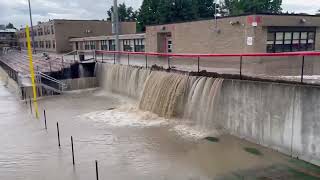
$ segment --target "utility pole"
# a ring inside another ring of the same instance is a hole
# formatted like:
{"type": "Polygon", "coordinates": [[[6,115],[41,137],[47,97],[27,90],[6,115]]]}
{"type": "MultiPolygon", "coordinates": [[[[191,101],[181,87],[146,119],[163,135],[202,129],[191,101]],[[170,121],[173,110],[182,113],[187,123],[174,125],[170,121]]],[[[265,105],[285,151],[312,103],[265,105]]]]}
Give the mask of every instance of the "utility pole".
{"type": "MultiPolygon", "coordinates": [[[[119,22],[118,9],[118,5],[117,0],[114,0],[113,11],[113,25],[115,37],[115,49],[116,51],[120,51],[119,36],[119,22]]],[[[119,62],[119,57],[120,57],[118,53],[116,57],[119,62]]]]}
{"type": "Polygon", "coordinates": [[[29,10],[30,21],[31,31],[32,45],[32,49],[34,54],[35,52],[35,47],[34,34],[33,25],[32,18],[31,5],[30,0],[28,0],[29,10]]]}

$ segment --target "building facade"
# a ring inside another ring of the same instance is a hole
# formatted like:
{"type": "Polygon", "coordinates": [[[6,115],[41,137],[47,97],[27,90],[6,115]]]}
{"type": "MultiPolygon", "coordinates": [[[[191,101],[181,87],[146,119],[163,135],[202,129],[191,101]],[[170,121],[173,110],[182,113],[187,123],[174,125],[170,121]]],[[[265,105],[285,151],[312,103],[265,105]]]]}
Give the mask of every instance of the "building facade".
{"type": "MultiPolygon", "coordinates": [[[[41,23],[33,27],[34,37],[34,42],[35,50],[42,51],[54,52],[59,53],[68,52],[72,50],[72,45],[69,41],[70,38],[75,38],[92,36],[111,35],[112,33],[112,24],[110,21],[90,20],[73,20],[55,19],[47,22],[41,23]]],[[[120,22],[120,34],[130,34],[136,32],[136,22],[120,22]]],[[[26,36],[25,29],[21,29],[17,33],[18,41],[20,48],[26,48],[26,36]]]]}
{"type": "MultiPolygon", "coordinates": [[[[70,39],[71,44],[72,42],[73,50],[99,50],[114,51],[115,49],[115,36],[95,36],[97,37],[92,37],[74,38],[70,39]]],[[[143,33],[141,34],[131,34],[119,35],[120,47],[120,51],[142,52],[146,51],[145,50],[145,34],[143,33]]]]}
{"type": "Polygon", "coordinates": [[[262,14],[260,15],[250,15],[231,17],[223,17],[216,20],[205,20],[189,22],[149,26],[146,29],[146,52],[175,53],[264,53],[302,51],[312,51],[320,49],[320,16],[302,15],[274,15],[262,14]]]}
{"type": "Polygon", "coordinates": [[[15,47],[17,46],[16,29],[0,29],[0,50],[3,47],[15,47]]]}

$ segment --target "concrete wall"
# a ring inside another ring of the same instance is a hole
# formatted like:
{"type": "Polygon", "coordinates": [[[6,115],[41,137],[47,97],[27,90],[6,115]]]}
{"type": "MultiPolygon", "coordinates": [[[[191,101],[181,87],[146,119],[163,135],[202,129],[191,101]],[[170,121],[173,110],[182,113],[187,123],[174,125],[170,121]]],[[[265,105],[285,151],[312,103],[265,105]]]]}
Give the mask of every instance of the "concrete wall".
{"type": "Polygon", "coordinates": [[[98,83],[96,77],[85,77],[87,78],[83,78],[71,79],[63,80],[63,82],[67,84],[67,91],[74,90],[83,89],[94,88],[98,86],[98,83]]]}
{"type": "Polygon", "coordinates": [[[222,86],[221,93],[218,102],[219,105],[216,111],[215,121],[219,122],[223,122],[223,126],[232,134],[261,145],[266,146],[284,153],[304,160],[315,164],[320,165],[320,88],[308,86],[291,85],[271,83],[255,82],[235,80],[225,80],[222,86]]]}

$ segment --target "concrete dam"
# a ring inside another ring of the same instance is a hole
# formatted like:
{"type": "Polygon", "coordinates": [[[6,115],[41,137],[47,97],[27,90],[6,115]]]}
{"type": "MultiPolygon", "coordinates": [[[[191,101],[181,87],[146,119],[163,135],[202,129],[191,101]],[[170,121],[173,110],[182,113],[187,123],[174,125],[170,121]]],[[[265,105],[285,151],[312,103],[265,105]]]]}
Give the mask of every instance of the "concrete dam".
{"type": "Polygon", "coordinates": [[[176,123],[186,124],[200,131],[206,132],[208,136],[218,136],[222,134],[230,134],[286,154],[293,157],[298,158],[320,166],[320,90],[318,87],[289,84],[260,82],[192,76],[185,74],[173,73],[123,65],[117,65],[97,63],[95,71],[100,86],[105,90],[127,96],[137,100],[139,109],[145,111],[149,111],[176,123]]]}

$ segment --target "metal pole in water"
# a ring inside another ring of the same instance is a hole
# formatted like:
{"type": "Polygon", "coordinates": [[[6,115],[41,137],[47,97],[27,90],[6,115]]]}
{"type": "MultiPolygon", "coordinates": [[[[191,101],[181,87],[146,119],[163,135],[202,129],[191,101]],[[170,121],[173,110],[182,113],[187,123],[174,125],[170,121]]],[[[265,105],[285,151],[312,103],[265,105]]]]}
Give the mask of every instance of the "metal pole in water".
{"type": "Polygon", "coordinates": [[[44,109],[44,118],[45,128],[47,131],[47,126],[46,115],[46,111],[44,109]]]}
{"type": "Polygon", "coordinates": [[[305,56],[302,57],[302,61],[301,74],[301,83],[303,83],[304,71],[305,57],[305,56]]]}
{"type": "Polygon", "coordinates": [[[102,62],[103,64],[104,57],[103,56],[103,52],[102,54],[102,62]]]}
{"type": "Polygon", "coordinates": [[[198,74],[200,71],[200,56],[198,56],[197,64],[198,68],[198,74]]]}
{"type": "Polygon", "coordinates": [[[61,147],[60,140],[59,126],[58,121],[57,123],[57,131],[58,141],[59,149],[61,147]]]}
{"type": "Polygon", "coordinates": [[[242,68],[243,56],[240,56],[240,79],[242,79],[242,68]]]}
{"type": "Polygon", "coordinates": [[[74,152],[73,139],[72,135],[71,137],[71,141],[72,153],[72,159],[73,165],[75,165],[74,152]]]}
{"type": "Polygon", "coordinates": [[[168,64],[168,69],[170,69],[170,57],[168,55],[168,60],[167,58],[168,64]]]}
{"type": "Polygon", "coordinates": [[[148,57],[146,53],[145,58],[146,64],[146,68],[148,68],[148,57]]]}
{"type": "Polygon", "coordinates": [[[32,106],[31,97],[29,95],[29,99],[30,109],[31,115],[32,113],[32,106]]]}
{"type": "Polygon", "coordinates": [[[116,54],[114,52],[114,64],[116,64],[116,54]]]}
{"type": "Polygon", "coordinates": [[[129,61],[130,57],[129,59],[130,54],[128,52],[128,64],[129,66],[129,61]]]}
{"type": "Polygon", "coordinates": [[[95,160],[96,174],[96,180],[99,180],[98,169],[98,164],[97,160],[95,160]]]}

